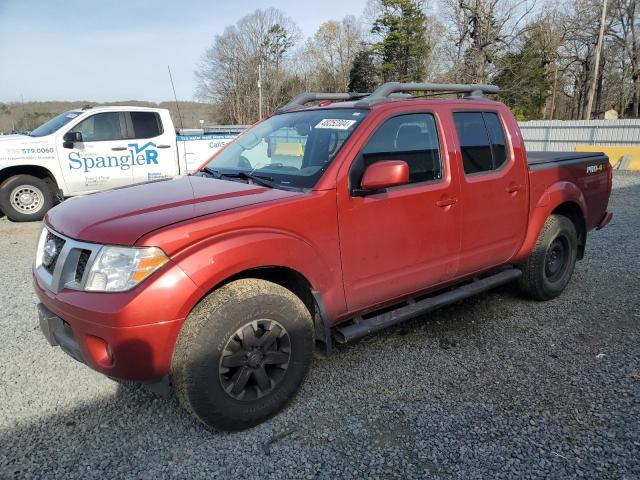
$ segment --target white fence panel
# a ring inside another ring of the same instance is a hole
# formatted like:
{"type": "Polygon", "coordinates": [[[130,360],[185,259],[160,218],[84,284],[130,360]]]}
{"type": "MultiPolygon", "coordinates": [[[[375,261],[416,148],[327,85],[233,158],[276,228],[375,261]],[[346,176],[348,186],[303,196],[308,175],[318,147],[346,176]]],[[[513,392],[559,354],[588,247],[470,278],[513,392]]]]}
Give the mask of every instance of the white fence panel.
{"type": "Polygon", "coordinates": [[[519,124],[527,150],[538,151],[573,151],[576,145],[600,145],[607,146],[640,145],[640,119],[622,119],[620,120],[562,121],[558,120],[548,121],[536,121],[520,122],[519,124]]]}

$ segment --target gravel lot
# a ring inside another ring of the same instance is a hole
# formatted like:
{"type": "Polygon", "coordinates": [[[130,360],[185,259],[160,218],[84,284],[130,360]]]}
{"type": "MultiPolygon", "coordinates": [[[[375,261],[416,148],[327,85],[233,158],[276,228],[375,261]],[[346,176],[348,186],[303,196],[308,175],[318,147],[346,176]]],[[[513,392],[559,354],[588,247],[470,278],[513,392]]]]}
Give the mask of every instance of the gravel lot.
{"type": "Polygon", "coordinates": [[[610,227],[590,235],[586,259],[578,264],[572,283],[561,298],[544,304],[521,299],[510,286],[455,305],[353,345],[340,347],[331,359],[316,361],[302,391],[290,407],[272,420],[249,431],[232,434],[208,432],[180,409],[175,398],[164,400],[136,385],[119,385],[76,362],[48,345],[38,329],[30,270],[38,225],[0,221],[0,436],[0,478],[163,478],[167,477],[246,478],[422,477],[443,478],[640,478],[640,174],[620,173],[615,176],[612,206],[615,215],[610,227]]]}

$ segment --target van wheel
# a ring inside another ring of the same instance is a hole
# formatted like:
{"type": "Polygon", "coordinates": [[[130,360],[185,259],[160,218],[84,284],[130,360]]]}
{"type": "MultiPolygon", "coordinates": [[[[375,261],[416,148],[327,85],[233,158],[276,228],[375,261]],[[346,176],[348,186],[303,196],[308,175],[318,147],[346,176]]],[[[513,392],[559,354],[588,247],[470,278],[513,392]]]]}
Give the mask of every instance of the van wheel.
{"type": "Polygon", "coordinates": [[[271,282],[255,279],[243,279],[228,284],[210,294],[193,310],[185,322],[177,340],[172,361],[172,384],[181,404],[207,426],[225,430],[242,430],[260,423],[277,413],[291,400],[304,380],[313,356],[314,332],[311,315],[301,300],[287,289],[271,282]]]}
{"type": "Polygon", "coordinates": [[[22,174],[11,177],[4,181],[0,186],[0,208],[9,219],[17,222],[38,221],[42,219],[46,213],[54,204],[54,194],[50,186],[42,179],[29,175],[22,174]]]}
{"type": "Polygon", "coordinates": [[[546,221],[532,252],[522,268],[523,274],[519,281],[519,286],[524,293],[534,299],[541,300],[549,300],[560,295],[566,287],[570,280],[573,273],[577,257],[578,243],[576,229],[572,221],[563,215],[551,215],[546,221]]]}

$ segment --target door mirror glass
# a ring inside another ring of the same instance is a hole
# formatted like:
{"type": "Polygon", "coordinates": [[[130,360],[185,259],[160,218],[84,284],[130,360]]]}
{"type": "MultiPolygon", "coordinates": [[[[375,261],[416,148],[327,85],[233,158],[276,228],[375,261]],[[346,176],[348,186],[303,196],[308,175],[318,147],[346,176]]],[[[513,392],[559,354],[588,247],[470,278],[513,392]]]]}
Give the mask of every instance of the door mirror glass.
{"type": "Polygon", "coordinates": [[[366,169],[361,182],[361,187],[362,193],[366,192],[370,193],[379,190],[409,183],[409,168],[407,162],[400,160],[384,160],[372,164],[366,169]]]}
{"type": "Polygon", "coordinates": [[[69,148],[69,149],[73,148],[74,143],[78,143],[83,141],[82,136],[83,135],[79,132],[72,131],[64,134],[63,139],[63,147],[65,148],[69,148]]]}

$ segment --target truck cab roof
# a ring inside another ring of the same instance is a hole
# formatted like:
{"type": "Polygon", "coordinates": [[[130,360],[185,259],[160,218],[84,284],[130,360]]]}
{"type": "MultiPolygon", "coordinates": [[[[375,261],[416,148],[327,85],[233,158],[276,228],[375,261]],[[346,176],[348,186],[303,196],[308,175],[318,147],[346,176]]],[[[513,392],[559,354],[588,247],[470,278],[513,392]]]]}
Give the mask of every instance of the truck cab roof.
{"type": "Polygon", "coordinates": [[[496,105],[502,103],[485,98],[469,100],[470,99],[412,97],[410,98],[391,98],[374,103],[370,105],[364,105],[358,101],[338,101],[329,103],[310,106],[302,106],[295,108],[287,109],[286,113],[298,111],[340,109],[359,109],[378,110],[410,103],[412,106],[428,107],[445,104],[456,107],[467,107],[471,105],[496,105]]]}
{"type": "Polygon", "coordinates": [[[496,85],[472,84],[447,84],[387,82],[371,93],[350,92],[346,93],[324,93],[310,92],[300,94],[275,112],[276,114],[305,109],[305,105],[311,102],[321,102],[312,108],[360,108],[369,109],[378,108],[382,105],[391,105],[408,102],[427,102],[427,104],[446,102],[450,105],[459,101],[458,99],[439,99],[411,96],[416,92],[436,92],[435,95],[464,94],[462,102],[471,101],[491,102],[482,95],[486,93],[492,94],[498,93],[499,89],[496,85]]]}
{"type": "Polygon", "coordinates": [[[73,111],[124,111],[122,110],[131,111],[147,111],[151,112],[164,111],[168,110],[164,108],[148,107],[141,106],[119,105],[111,105],[109,106],[95,106],[79,107],[70,110],[73,111]]]}

